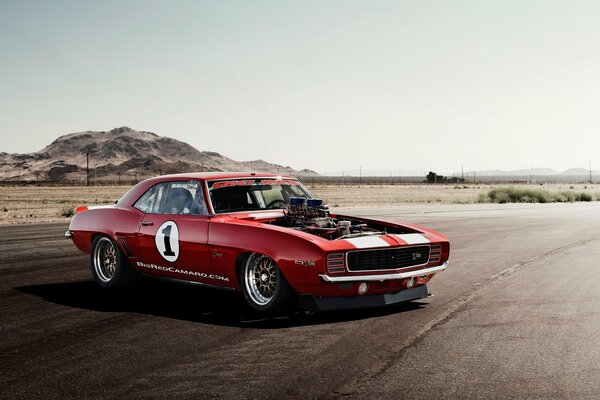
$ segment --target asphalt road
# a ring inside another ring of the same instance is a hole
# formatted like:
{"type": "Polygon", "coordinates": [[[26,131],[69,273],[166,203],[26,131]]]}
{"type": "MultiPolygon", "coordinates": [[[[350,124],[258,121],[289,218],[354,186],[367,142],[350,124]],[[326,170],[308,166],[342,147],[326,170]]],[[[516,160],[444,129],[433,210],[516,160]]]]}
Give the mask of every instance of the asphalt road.
{"type": "Polygon", "coordinates": [[[354,210],[357,214],[424,224],[445,233],[452,243],[450,267],[428,285],[434,296],[426,300],[382,309],[315,314],[299,312],[286,319],[259,320],[241,310],[239,297],[231,293],[146,280],[126,296],[100,292],[91,281],[87,258],[63,237],[66,224],[0,226],[0,398],[286,398],[390,398],[398,399],[483,398],[600,399],[600,204],[524,205],[424,206],[354,210]]]}

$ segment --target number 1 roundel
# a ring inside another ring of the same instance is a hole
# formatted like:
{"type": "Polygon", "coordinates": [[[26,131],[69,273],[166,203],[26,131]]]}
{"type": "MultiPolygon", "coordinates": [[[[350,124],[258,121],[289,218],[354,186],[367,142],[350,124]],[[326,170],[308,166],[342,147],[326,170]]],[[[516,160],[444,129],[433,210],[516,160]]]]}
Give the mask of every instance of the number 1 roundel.
{"type": "Polygon", "coordinates": [[[170,262],[174,262],[177,260],[179,253],[179,234],[177,224],[173,221],[166,221],[159,227],[155,237],[155,242],[157,250],[164,259],[170,262]]]}

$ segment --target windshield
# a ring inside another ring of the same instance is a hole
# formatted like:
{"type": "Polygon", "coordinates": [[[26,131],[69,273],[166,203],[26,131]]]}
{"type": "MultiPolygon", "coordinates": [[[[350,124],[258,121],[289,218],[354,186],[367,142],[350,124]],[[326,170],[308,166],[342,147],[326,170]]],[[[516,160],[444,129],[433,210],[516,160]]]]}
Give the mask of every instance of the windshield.
{"type": "Polygon", "coordinates": [[[242,179],[234,179],[213,181],[209,181],[208,185],[210,197],[213,207],[215,213],[272,209],[283,209],[289,202],[290,197],[300,197],[311,199],[315,197],[295,179],[264,179],[244,178],[242,179]]]}

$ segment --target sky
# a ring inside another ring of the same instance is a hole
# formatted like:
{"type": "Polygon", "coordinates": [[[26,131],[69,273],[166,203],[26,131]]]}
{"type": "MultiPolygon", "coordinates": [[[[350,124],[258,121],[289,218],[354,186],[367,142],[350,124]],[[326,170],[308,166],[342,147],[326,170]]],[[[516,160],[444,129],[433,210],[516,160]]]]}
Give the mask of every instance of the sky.
{"type": "Polygon", "coordinates": [[[38,151],[62,134],[90,130],[106,131],[123,125],[184,141],[201,150],[215,151],[236,160],[262,159],[298,169],[308,168],[325,173],[375,170],[395,174],[432,170],[448,174],[464,170],[511,169],[546,167],[556,169],[600,167],[600,1],[461,1],[143,1],[16,1],[0,0],[0,152],[19,153],[38,151]]]}

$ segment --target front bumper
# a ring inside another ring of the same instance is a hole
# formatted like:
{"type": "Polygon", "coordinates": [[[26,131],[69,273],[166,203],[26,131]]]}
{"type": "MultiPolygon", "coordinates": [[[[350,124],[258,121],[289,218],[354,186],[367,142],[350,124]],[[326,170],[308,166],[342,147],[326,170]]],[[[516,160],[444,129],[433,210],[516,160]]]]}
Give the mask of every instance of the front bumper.
{"type": "Polygon", "coordinates": [[[321,297],[309,295],[301,295],[298,307],[314,311],[329,311],[345,309],[350,309],[374,307],[378,307],[410,301],[429,297],[429,295],[426,284],[417,287],[400,291],[396,293],[391,293],[376,295],[353,296],[347,297],[321,297]]]}
{"type": "Polygon", "coordinates": [[[446,261],[441,265],[428,268],[405,272],[386,274],[355,275],[347,276],[331,276],[324,274],[319,275],[325,282],[336,283],[352,282],[375,281],[396,280],[424,276],[439,272],[445,270],[448,266],[448,261],[446,261]]]}

